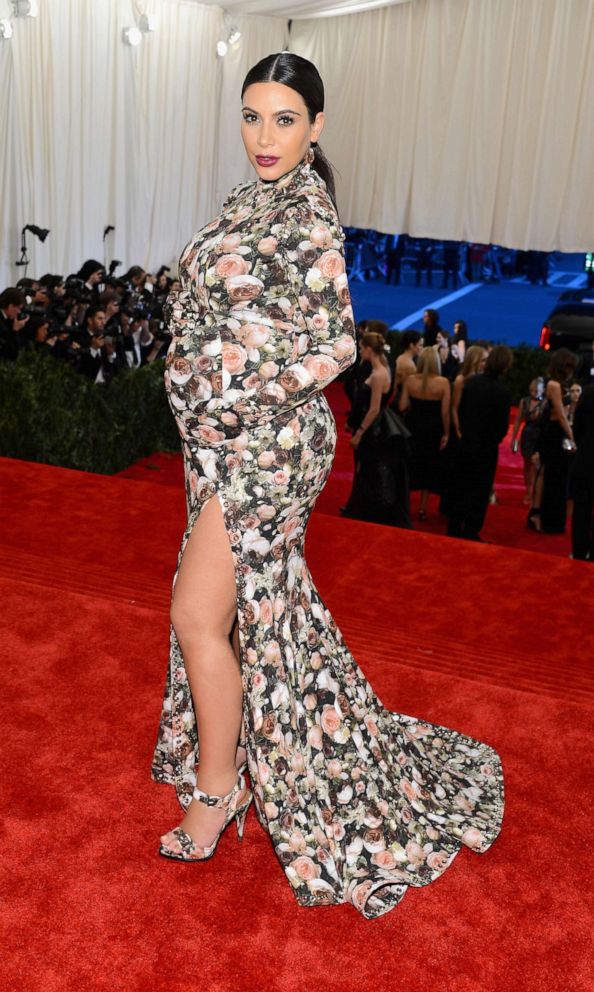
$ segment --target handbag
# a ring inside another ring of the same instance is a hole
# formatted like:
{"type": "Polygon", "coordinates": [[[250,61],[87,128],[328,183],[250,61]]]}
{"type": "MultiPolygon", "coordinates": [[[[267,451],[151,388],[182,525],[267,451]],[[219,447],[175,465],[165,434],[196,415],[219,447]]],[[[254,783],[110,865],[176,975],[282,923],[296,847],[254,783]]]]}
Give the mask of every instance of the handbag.
{"type": "Polygon", "coordinates": [[[390,407],[386,407],[377,417],[370,429],[374,438],[384,444],[396,441],[407,441],[411,438],[411,433],[400,416],[390,407]]]}

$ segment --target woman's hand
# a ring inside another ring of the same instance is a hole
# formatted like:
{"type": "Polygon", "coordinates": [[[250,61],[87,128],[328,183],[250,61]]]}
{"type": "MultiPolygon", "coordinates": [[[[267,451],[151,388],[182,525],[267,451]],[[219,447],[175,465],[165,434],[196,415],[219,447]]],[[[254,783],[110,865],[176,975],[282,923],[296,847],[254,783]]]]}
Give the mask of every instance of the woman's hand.
{"type": "Polygon", "coordinates": [[[363,431],[359,428],[352,436],[350,440],[350,444],[353,450],[357,450],[359,446],[361,439],[363,435],[363,431]]]}

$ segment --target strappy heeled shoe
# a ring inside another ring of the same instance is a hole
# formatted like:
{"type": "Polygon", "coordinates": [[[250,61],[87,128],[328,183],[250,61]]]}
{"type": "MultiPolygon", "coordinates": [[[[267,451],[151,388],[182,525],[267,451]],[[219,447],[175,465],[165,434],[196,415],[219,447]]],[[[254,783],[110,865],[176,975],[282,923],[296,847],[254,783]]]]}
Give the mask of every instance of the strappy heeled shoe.
{"type": "Polygon", "coordinates": [[[220,838],[223,833],[233,820],[236,820],[238,839],[242,840],[247,813],[253,798],[251,791],[246,787],[244,776],[240,773],[234,787],[226,796],[222,797],[208,795],[197,788],[193,792],[193,798],[211,807],[223,808],[226,814],[224,823],[218,832],[211,845],[202,847],[197,846],[188,833],[180,827],[176,828],[165,836],[173,838],[171,846],[161,843],[159,853],[163,856],[173,859],[184,861],[202,861],[207,860],[213,856],[220,838]]]}

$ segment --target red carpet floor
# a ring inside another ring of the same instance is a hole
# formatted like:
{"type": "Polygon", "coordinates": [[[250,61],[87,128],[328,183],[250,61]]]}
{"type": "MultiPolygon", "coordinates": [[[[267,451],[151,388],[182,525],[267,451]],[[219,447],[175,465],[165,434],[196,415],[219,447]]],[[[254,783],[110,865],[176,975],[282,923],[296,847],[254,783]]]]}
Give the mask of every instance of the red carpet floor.
{"type": "MultiPolygon", "coordinates": [[[[525,492],[523,477],[523,463],[520,455],[512,453],[509,442],[511,427],[508,437],[500,447],[499,462],[495,485],[497,503],[489,508],[482,534],[485,540],[501,546],[535,551],[567,558],[570,552],[569,524],[567,535],[547,535],[528,530],[526,525],[527,507],[522,503],[525,492]]],[[[335,382],[325,391],[339,428],[337,450],[332,473],[317,505],[318,511],[339,516],[339,508],[346,503],[351,489],[353,468],[353,455],[349,444],[350,434],[346,428],[347,401],[342,386],[335,382]]],[[[181,454],[155,453],[124,470],[120,475],[125,478],[149,481],[177,487],[184,484],[181,454]]],[[[447,521],[438,514],[438,496],[430,496],[428,518],[424,521],[418,520],[419,494],[414,492],[411,497],[411,508],[414,528],[426,533],[445,534],[447,521]]]]}
{"type": "Polygon", "coordinates": [[[506,813],[502,835],[484,857],[464,850],[438,883],[407,894],[401,906],[378,921],[364,921],[350,906],[299,909],[264,833],[250,814],[243,846],[226,833],[214,858],[204,865],[174,864],[156,856],[157,837],[181,818],[172,789],[152,783],[149,773],[166,668],[169,585],[184,518],[183,492],[172,487],[0,459],[2,522],[0,561],[4,749],[2,859],[2,989],[41,992],[492,992],[590,992],[594,986],[591,865],[594,702],[594,571],[589,564],[348,521],[317,512],[308,531],[308,552],[314,578],[360,662],[386,706],[459,729],[491,743],[502,755],[506,777],[506,813]]]}

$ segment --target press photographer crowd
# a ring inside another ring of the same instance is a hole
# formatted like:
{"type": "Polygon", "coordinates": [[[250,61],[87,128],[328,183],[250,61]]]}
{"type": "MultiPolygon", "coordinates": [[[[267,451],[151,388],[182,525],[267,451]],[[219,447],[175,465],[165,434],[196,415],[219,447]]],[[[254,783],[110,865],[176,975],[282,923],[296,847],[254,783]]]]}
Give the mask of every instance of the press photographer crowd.
{"type": "Polygon", "coordinates": [[[108,274],[100,262],[89,258],[77,273],[66,277],[48,274],[37,280],[24,278],[0,294],[0,359],[15,360],[22,350],[42,352],[69,363],[80,373],[98,383],[107,382],[122,369],[147,364],[165,356],[170,340],[162,320],[163,303],[176,282],[168,277],[168,268],[162,267],[155,276],[134,265],[121,278],[113,275],[118,263],[112,263],[108,274]]]}

